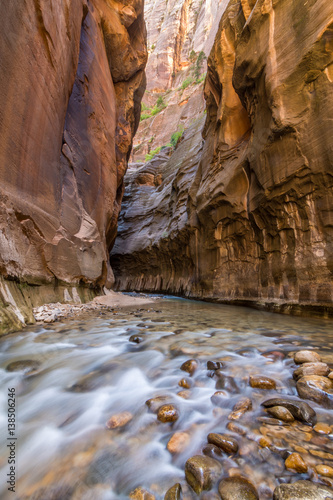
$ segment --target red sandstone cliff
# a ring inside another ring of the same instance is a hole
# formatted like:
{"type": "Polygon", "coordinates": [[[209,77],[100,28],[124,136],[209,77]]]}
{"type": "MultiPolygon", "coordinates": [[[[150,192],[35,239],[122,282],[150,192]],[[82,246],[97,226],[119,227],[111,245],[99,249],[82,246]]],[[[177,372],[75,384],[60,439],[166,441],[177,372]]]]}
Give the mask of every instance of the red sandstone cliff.
{"type": "Polygon", "coordinates": [[[170,159],[156,158],[128,177],[128,190],[121,218],[119,236],[112,254],[119,289],[154,290],[180,293],[193,297],[261,304],[281,310],[298,310],[298,305],[332,311],[333,293],[333,128],[333,4],[324,0],[307,2],[280,0],[231,0],[223,16],[208,62],[208,73],[205,86],[207,118],[201,140],[202,123],[198,122],[185,134],[184,139],[170,159]],[[143,182],[148,173],[150,181],[143,182]]]}
{"type": "Polygon", "coordinates": [[[110,285],[114,279],[108,257],[108,251],[115,237],[117,220],[123,193],[123,180],[134,134],[139,122],[141,98],[145,88],[146,47],[142,0],[28,0],[16,2],[0,2],[0,17],[3,25],[0,40],[0,268],[2,276],[30,284],[63,283],[97,285],[110,285]]]}

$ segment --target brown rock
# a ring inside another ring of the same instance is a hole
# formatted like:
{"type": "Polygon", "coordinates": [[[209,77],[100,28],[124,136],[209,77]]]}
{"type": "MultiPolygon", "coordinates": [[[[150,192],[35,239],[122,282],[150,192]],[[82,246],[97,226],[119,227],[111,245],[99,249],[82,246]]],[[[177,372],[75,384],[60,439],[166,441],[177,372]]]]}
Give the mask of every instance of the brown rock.
{"type": "Polygon", "coordinates": [[[185,378],[181,379],[178,383],[179,386],[184,388],[186,389],[190,389],[192,385],[191,381],[185,378]]]}
{"type": "Polygon", "coordinates": [[[178,396],[184,399],[189,399],[191,395],[191,392],[188,390],[182,390],[177,393],[178,396]]]}
{"type": "Polygon", "coordinates": [[[224,451],[229,454],[232,454],[237,453],[238,449],[238,444],[236,440],[230,436],[223,434],[214,433],[210,433],[207,437],[208,443],[212,444],[219,447],[220,448],[224,451]]]}
{"type": "Polygon", "coordinates": [[[233,411],[229,414],[228,419],[233,420],[237,420],[246,412],[252,410],[252,401],[248,398],[243,398],[233,406],[233,411]]]}
{"type": "Polygon", "coordinates": [[[317,375],[323,376],[327,376],[328,375],[330,370],[327,364],[317,362],[319,363],[303,363],[299,368],[294,371],[293,376],[296,380],[304,376],[317,375]]]}
{"type": "Polygon", "coordinates": [[[285,461],[285,467],[288,469],[294,470],[299,473],[303,473],[307,472],[308,468],[302,457],[297,453],[291,453],[287,459],[285,461]]]}
{"type": "Polygon", "coordinates": [[[330,434],[332,431],[332,427],[325,423],[320,422],[316,424],[313,429],[318,433],[321,434],[330,434]]]}
{"type": "Polygon", "coordinates": [[[211,370],[216,371],[214,370],[222,369],[223,367],[223,363],[219,361],[208,361],[207,364],[207,370],[211,370]]]}
{"type": "Polygon", "coordinates": [[[257,376],[250,376],[249,381],[250,385],[252,388],[256,388],[268,390],[275,389],[276,387],[276,382],[273,380],[269,378],[264,376],[259,375],[257,376]]]}
{"type": "Polygon", "coordinates": [[[316,363],[321,362],[321,358],[319,354],[315,351],[304,350],[300,351],[299,351],[294,354],[294,360],[296,364],[309,363],[316,363]]]}
{"type": "Polygon", "coordinates": [[[188,433],[184,432],[175,432],[170,439],[167,444],[167,448],[170,453],[175,454],[182,453],[188,446],[190,442],[190,436],[188,433]]]}
{"type": "Polygon", "coordinates": [[[286,408],[282,406],[274,406],[266,409],[267,413],[268,413],[274,417],[283,421],[284,422],[292,422],[295,420],[293,416],[290,411],[286,408]]]}
{"type": "Polygon", "coordinates": [[[328,500],[333,498],[333,489],[330,488],[321,484],[310,482],[312,481],[301,480],[303,481],[297,481],[291,484],[282,484],[275,488],[273,496],[273,500],[328,500]]]}
{"type": "Polygon", "coordinates": [[[276,406],[282,406],[288,409],[295,419],[296,419],[311,425],[315,424],[317,420],[316,413],[307,403],[287,398],[273,398],[263,402],[262,405],[266,408],[270,408],[276,406]]]}
{"type": "Polygon", "coordinates": [[[316,465],[315,468],[316,472],[322,476],[333,478],[333,467],[323,464],[318,464],[320,465],[316,465]]]}
{"type": "Polygon", "coordinates": [[[192,457],[188,459],[185,465],[185,478],[188,483],[198,495],[204,490],[210,490],[218,478],[221,473],[222,469],[221,465],[218,461],[206,456],[197,455],[192,457]]]}
{"type": "Polygon", "coordinates": [[[129,497],[130,499],[135,500],[155,500],[155,496],[143,488],[141,487],[139,487],[134,490],[135,491],[130,492],[129,497]]]}
{"type": "Polygon", "coordinates": [[[133,415],[129,412],[125,411],[125,412],[120,413],[113,416],[107,421],[106,425],[108,429],[112,429],[122,427],[126,425],[133,419],[133,415]]]}
{"type": "Polygon", "coordinates": [[[258,500],[259,498],[258,494],[253,484],[247,479],[237,475],[232,477],[222,479],[218,486],[220,496],[222,500],[258,500]]]}
{"type": "Polygon", "coordinates": [[[168,396],[157,396],[146,401],[145,403],[148,407],[153,413],[157,413],[160,407],[170,400],[171,398],[168,396]]]}
{"type": "Polygon", "coordinates": [[[305,376],[299,379],[296,385],[297,391],[300,397],[305,399],[309,399],[317,403],[326,408],[333,408],[333,381],[325,377],[320,376],[316,375],[310,376],[305,376]]]}
{"type": "Polygon", "coordinates": [[[143,341],[143,337],[136,335],[132,335],[129,339],[130,342],[133,342],[138,344],[142,342],[143,341]]]}
{"type": "Polygon", "coordinates": [[[222,450],[221,448],[212,444],[207,444],[207,445],[203,447],[202,452],[205,455],[214,459],[219,460],[220,460],[223,455],[222,450]]]}
{"type": "Polygon", "coordinates": [[[38,361],[34,360],[18,360],[20,361],[15,361],[10,363],[6,366],[6,370],[10,372],[17,371],[21,371],[21,370],[28,374],[31,374],[36,372],[40,366],[42,364],[38,361]]]}
{"type": "Polygon", "coordinates": [[[237,424],[236,424],[233,422],[228,422],[227,427],[227,429],[240,435],[245,436],[247,431],[246,430],[246,429],[237,424]]]}
{"type": "Polygon", "coordinates": [[[237,385],[233,377],[225,375],[224,373],[220,373],[217,381],[215,387],[220,390],[225,390],[231,393],[239,393],[239,390],[237,385]]]}
{"type": "Polygon", "coordinates": [[[192,376],[197,369],[199,365],[199,363],[194,359],[192,359],[185,362],[181,365],[180,369],[188,373],[192,376]]]}
{"type": "Polygon", "coordinates": [[[179,418],[179,414],[178,410],[175,406],[171,404],[161,406],[158,410],[157,415],[158,420],[164,423],[167,422],[174,422],[179,418]]]}
{"type": "Polygon", "coordinates": [[[226,402],[226,398],[230,397],[229,396],[227,392],[228,391],[216,391],[210,398],[213,404],[220,407],[224,407],[226,402]]]}
{"type": "Polygon", "coordinates": [[[166,493],[164,497],[164,500],[179,500],[181,499],[181,495],[182,489],[180,484],[178,483],[177,483],[169,489],[166,493]]]}

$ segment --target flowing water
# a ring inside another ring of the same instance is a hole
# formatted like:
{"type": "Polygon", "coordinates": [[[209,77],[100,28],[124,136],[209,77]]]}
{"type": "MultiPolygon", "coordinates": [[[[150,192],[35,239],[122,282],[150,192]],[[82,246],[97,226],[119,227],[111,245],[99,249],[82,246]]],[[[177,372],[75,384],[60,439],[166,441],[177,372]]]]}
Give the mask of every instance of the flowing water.
{"type": "MultiPolygon", "coordinates": [[[[126,499],[135,488],[141,487],[151,492],[157,499],[163,499],[167,489],[177,482],[182,484],[185,499],[198,498],[185,483],[183,466],[189,457],[202,453],[209,432],[226,432],[236,438],[240,446],[238,454],[221,457],[224,476],[241,473],[254,483],[262,500],[272,498],[272,492],[279,483],[293,481],[297,478],[319,479],[312,468],[319,463],[333,464],[332,435],[320,435],[301,423],[277,425],[257,419],[267,416],[259,403],[271,397],[296,394],[291,353],[305,347],[318,350],[326,362],[333,363],[333,334],[331,321],[290,317],[245,308],[211,304],[173,298],[165,298],[144,307],[86,314],[49,325],[30,327],[19,333],[6,336],[0,340],[1,428],[6,430],[1,435],[1,498],[66,499],[126,499]],[[5,478],[8,473],[7,394],[14,387],[16,396],[16,493],[8,492],[5,478]],[[207,370],[206,363],[210,360],[224,361],[223,371],[234,378],[236,390],[224,391],[219,407],[213,405],[211,398],[215,391],[216,378],[207,370]],[[144,401],[157,396],[167,396],[166,400],[176,405],[181,417],[174,423],[160,423],[144,401]],[[279,448],[302,453],[310,467],[308,473],[298,474],[285,470],[283,455],[269,450],[268,442],[279,448]],[[227,429],[229,415],[235,403],[245,396],[251,398],[254,410],[245,413],[237,422],[238,432],[227,429]],[[277,390],[251,389],[248,376],[255,374],[265,375],[277,381],[277,390]],[[105,427],[111,416],[127,411],[132,418],[126,425],[112,429],[105,427]],[[10,362],[32,360],[40,362],[32,370],[6,371],[10,362]],[[191,377],[179,368],[190,357],[199,360],[200,366],[191,377]],[[167,444],[175,432],[184,432],[176,453],[170,453],[167,444]],[[285,355],[271,358],[262,355],[270,351],[277,351],[285,355]],[[129,341],[131,335],[139,335],[144,340],[139,344],[129,341]],[[185,377],[191,387],[185,391],[178,384],[185,377]]],[[[321,422],[332,423],[332,411],[325,410],[310,402],[321,422]]]]}

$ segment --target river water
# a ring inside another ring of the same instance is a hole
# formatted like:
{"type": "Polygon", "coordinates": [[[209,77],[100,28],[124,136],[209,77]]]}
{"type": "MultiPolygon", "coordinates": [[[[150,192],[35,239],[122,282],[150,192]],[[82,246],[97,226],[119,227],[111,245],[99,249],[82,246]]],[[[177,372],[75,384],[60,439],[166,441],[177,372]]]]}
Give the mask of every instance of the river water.
{"type": "MultiPolygon", "coordinates": [[[[163,499],[166,491],[177,482],[182,483],[184,499],[198,498],[185,483],[183,466],[189,457],[201,453],[210,432],[228,433],[240,443],[237,455],[224,455],[221,459],[224,476],[239,474],[251,479],[258,491],[260,499],[271,499],[274,488],[280,483],[310,478],[314,481],[321,480],[314,471],[315,464],[333,464],[333,434],[322,435],[301,423],[275,425],[262,419],[268,417],[260,403],[271,397],[296,395],[295,383],[292,378],[294,364],[290,353],[305,348],[317,349],[325,362],[333,364],[333,334],[331,321],[286,316],[239,307],[213,304],[174,298],[164,298],[144,307],[95,312],[47,325],[30,327],[21,332],[3,337],[0,342],[1,414],[1,430],[0,493],[0,498],[65,499],[126,499],[138,487],[144,488],[158,499],[163,499]],[[16,403],[15,454],[16,493],[8,492],[5,476],[9,473],[7,419],[8,389],[15,389],[16,403]],[[220,406],[213,405],[211,398],[215,391],[216,379],[205,365],[210,360],[224,362],[223,371],[234,378],[236,389],[222,393],[220,406]],[[181,417],[174,423],[161,423],[144,402],[156,396],[166,396],[166,401],[175,404],[181,417]],[[283,455],[268,449],[267,442],[273,443],[277,448],[300,452],[309,466],[308,473],[298,474],[285,469],[283,455]],[[253,410],[246,413],[236,422],[243,435],[228,429],[228,417],[235,403],[245,396],[252,400],[253,410]],[[258,374],[268,376],[277,382],[276,390],[253,389],[248,385],[249,376],[258,374]],[[131,419],[126,425],[110,429],[105,426],[110,418],[123,412],[131,419]],[[8,364],[22,360],[37,361],[35,368],[7,371],[8,364]],[[199,361],[199,367],[192,376],[180,370],[181,364],[192,357],[199,361]],[[183,431],[182,440],[175,440],[176,452],[167,448],[170,437],[183,431]],[[141,336],[142,342],[138,344],[128,340],[133,335],[141,336]],[[184,377],[190,389],[184,389],[178,385],[184,377]],[[280,354],[270,358],[262,355],[277,350],[280,354]]],[[[310,402],[311,406],[317,411],[318,421],[332,424],[332,410],[325,410],[310,402]]],[[[200,498],[216,498],[213,492],[200,498]]]]}

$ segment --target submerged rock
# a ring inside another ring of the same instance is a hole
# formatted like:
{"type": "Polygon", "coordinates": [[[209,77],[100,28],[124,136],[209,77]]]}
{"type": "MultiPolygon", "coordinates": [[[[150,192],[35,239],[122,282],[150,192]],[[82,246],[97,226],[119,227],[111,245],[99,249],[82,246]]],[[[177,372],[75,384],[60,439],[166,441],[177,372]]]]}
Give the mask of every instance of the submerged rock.
{"type": "Polygon", "coordinates": [[[282,406],[274,406],[266,409],[267,413],[276,418],[288,423],[288,422],[292,422],[295,420],[293,416],[290,411],[286,408],[282,406]]]}
{"type": "Polygon", "coordinates": [[[37,371],[41,364],[39,361],[35,360],[18,360],[20,361],[16,361],[9,363],[6,367],[6,371],[12,372],[15,371],[23,371],[27,374],[31,374],[37,371]]]}
{"type": "Polygon", "coordinates": [[[220,407],[224,407],[226,403],[227,397],[228,399],[228,393],[225,391],[216,391],[210,398],[213,404],[220,407]]]}
{"type": "Polygon", "coordinates": [[[219,361],[208,361],[207,364],[207,370],[211,370],[215,371],[224,367],[223,363],[219,361]]]}
{"type": "Polygon", "coordinates": [[[143,488],[141,487],[139,487],[134,490],[135,491],[130,492],[129,497],[132,500],[155,500],[155,496],[143,488]]]}
{"type": "Polygon", "coordinates": [[[288,409],[295,419],[302,421],[311,425],[315,424],[317,420],[316,413],[307,403],[291,399],[283,398],[273,398],[263,402],[262,405],[266,408],[277,406],[282,406],[288,409]]]}
{"type": "Polygon", "coordinates": [[[321,362],[321,358],[319,354],[315,351],[306,350],[302,350],[297,352],[294,354],[294,360],[296,364],[309,363],[314,363],[321,362]]]}
{"type": "Polygon", "coordinates": [[[133,416],[130,412],[126,411],[121,413],[120,413],[113,416],[107,421],[106,425],[108,429],[112,429],[116,428],[123,427],[129,423],[133,418],[133,416]]]}
{"type": "Polygon", "coordinates": [[[156,413],[158,412],[159,408],[167,402],[169,402],[171,398],[168,396],[157,396],[155,397],[150,399],[145,402],[151,412],[156,413]]]}
{"type": "Polygon", "coordinates": [[[175,454],[183,452],[186,449],[190,442],[190,436],[188,433],[184,432],[175,432],[170,439],[167,444],[167,448],[170,453],[175,454]]]}
{"type": "Polygon", "coordinates": [[[215,388],[225,390],[231,393],[239,393],[239,389],[233,377],[225,375],[226,374],[219,374],[219,377],[216,383],[215,388]]]}
{"type": "Polygon", "coordinates": [[[138,344],[142,342],[143,342],[143,337],[142,337],[138,335],[132,335],[131,337],[130,335],[129,341],[134,343],[138,344]]]}
{"type": "Polygon", "coordinates": [[[229,414],[228,419],[233,420],[238,420],[242,415],[248,411],[252,410],[252,403],[251,399],[247,398],[243,398],[233,406],[233,411],[229,414]]]}
{"type": "Polygon", "coordinates": [[[301,480],[290,484],[282,484],[275,488],[273,495],[273,500],[326,500],[333,499],[333,489],[323,485],[305,480],[301,480]]]}
{"type": "Polygon", "coordinates": [[[180,483],[177,483],[169,489],[166,493],[164,497],[164,500],[179,500],[181,499],[181,495],[182,489],[180,483]]]}
{"type": "Polygon", "coordinates": [[[192,376],[197,369],[199,365],[198,361],[194,359],[191,359],[186,361],[181,365],[180,369],[188,373],[192,376]]]}
{"type": "Polygon", "coordinates": [[[256,388],[268,390],[275,389],[276,387],[276,382],[273,380],[267,377],[260,375],[256,376],[250,376],[249,381],[249,383],[252,388],[256,388]]]}
{"type": "Polygon", "coordinates": [[[192,457],[188,459],[185,465],[185,476],[188,483],[198,495],[204,490],[210,490],[218,478],[222,471],[222,467],[220,463],[216,460],[206,456],[197,455],[192,457]]]}
{"type": "Polygon", "coordinates": [[[217,446],[216,446],[213,444],[208,444],[204,446],[202,450],[203,454],[214,459],[218,460],[223,456],[222,449],[217,446]]]}
{"type": "Polygon", "coordinates": [[[296,385],[297,391],[300,397],[305,399],[309,399],[313,401],[326,408],[333,408],[333,381],[326,377],[315,375],[311,376],[305,376],[299,379],[296,385]]]}
{"type": "Polygon", "coordinates": [[[214,433],[210,433],[209,435],[208,433],[207,439],[208,443],[212,444],[220,448],[224,451],[229,454],[232,454],[237,453],[238,449],[238,444],[236,440],[237,439],[232,438],[232,437],[225,434],[214,433]]]}
{"type": "Polygon", "coordinates": [[[220,482],[218,487],[220,496],[222,500],[258,500],[259,498],[257,491],[253,484],[247,479],[240,476],[235,476],[233,477],[225,478],[220,482]]]}
{"type": "Polygon", "coordinates": [[[164,423],[169,422],[175,422],[179,417],[179,412],[177,408],[173,405],[171,404],[167,404],[160,407],[157,413],[157,416],[158,420],[164,423]]]}
{"type": "Polygon", "coordinates": [[[294,470],[299,473],[303,473],[307,472],[308,468],[306,464],[303,459],[299,453],[291,453],[287,458],[285,461],[285,467],[288,469],[294,470]]]}

